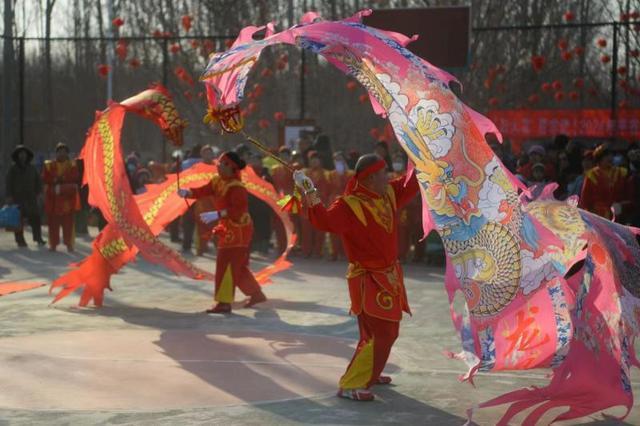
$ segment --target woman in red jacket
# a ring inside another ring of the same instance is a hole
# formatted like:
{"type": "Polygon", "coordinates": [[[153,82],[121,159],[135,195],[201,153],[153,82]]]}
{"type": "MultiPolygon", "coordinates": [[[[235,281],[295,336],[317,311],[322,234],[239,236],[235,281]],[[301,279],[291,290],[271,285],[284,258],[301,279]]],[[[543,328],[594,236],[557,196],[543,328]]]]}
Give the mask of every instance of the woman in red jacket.
{"type": "Polygon", "coordinates": [[[225,152],[218,158],[218,172],[209,183],[201,187],[192,189],[181,189],[177,192],[183,198],[194,198],[213,197],[215,210],[202,213],[199,217],[206,223],[218,222],[213,231],[216,238],[217,251],[214,300],[218,303],[211,309],[206,313],[230,313],[236,286],[246,295],[250,297],[249,301],[245,304],[246,308],[267,300],[249,267],[249,249],[253,233],[253,223],[248,211],[248,194],[240,178],[240,172],[247,164],[234,152],[225,152]]]}

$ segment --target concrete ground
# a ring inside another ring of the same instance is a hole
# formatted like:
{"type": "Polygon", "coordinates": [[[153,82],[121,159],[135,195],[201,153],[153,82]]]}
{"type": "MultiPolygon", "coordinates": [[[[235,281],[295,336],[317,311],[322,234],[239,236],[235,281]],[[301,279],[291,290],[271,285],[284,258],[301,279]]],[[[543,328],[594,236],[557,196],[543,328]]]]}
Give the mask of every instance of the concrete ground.
{"type": "MultiPolygon", "coordinates": [[[[406,265],[406,283],[414,315],[404,320],[388,369],[394,379],[393,386],[375,388],[377,401],[362,404],[334,397],[336,383],[350,358],[357,335],[356,321],[348,316],[345,263],[294,259],[295,267],[275,277],[275,283],[264,289],[270,300],[256,309],[236,308],[232,316],[220,317],[200,313],[211,304],[211,284],[178,278],[158,266],[141,261],[127,267],[111,281],[115,292],[107,294],[103,309],[77,309],[78,295],[71,296],[51,307],[46,287],[0,298],[0,424],[93,425],[218,425],[361,424],[464,425],[466,408],[507,391],[530,385],[545,386],[547,371],[510,372],[478,375],[475,388],[456,379],[465,369],[460,362],[446,359],[441,352],[460,348],[450,320],[441,269],[406,265]]],[[[78,239],[78,254],[54,253],[31,246],[27,249],[15,249],[11,233],[0,233],[0,280],[50,281],[64,271],[67,263],[79,260],[89,252],[90,239],[78,239]]],[[[480,411],[473,418],[480,425],[493,425],[504,411],[504,406],[480,411]]],[[[640,406],[637,402],[626,424],[640,424],[640,406]]],[[[212,255],[193,259],[198,265],[213,270],[212,255]]],[[[587,418],[573,424],[618,424],[597,418],[587,418]]],[[[634,392],[639,393],[639,374],[633,371],[634,392]]],[[[256,270],[266,259],[254,258],[252,265],[256,270]]]]}

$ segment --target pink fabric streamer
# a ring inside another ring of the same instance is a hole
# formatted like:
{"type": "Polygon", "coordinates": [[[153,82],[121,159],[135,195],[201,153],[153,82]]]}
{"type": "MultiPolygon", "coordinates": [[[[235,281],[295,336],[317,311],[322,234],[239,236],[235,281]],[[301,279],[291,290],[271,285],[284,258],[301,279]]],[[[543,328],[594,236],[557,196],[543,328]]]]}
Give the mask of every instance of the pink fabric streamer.
{"type": "Polygon", "coordinates": [[[520,370],[553,367],[551,382],[547,387],[513,391],[480,405],[486,407],[510,403],[500,423],[505,424],[527,408],[533,408],[524,422],[532,425],[553,407],[569,407],[557,420],[577,418],[622,405],[630,409],[633,399],[629,382],[629,367],[638,364],[632,343],[640,331],[640,248],[636,240],[637,230],[600,219],[576,208],[574,200],[567,202],[554,201],[550,186],[538,198],[507,170],[483,138],[491,132],[501,141],[501,133],[491,121],[462,103],[449,88],[454,77],[412,54],[405,46],[413,39],[402,35],[364,26],[360,20],[372,12],[367,10],[341,21],[326,21],[311,12],[303,17],[302,24],[258,40],[234,44],[231,50],[213,55],[203,75],[212,109],[240,104],[248,75],[265,47],[278,44],[293,44],[322,56],[332,65],[360,82],[367,90],[375,113],[388,118],[398,141],[413,164],[421,188],[424,233],[435,229],[443,240],[447,261],[445,279],[452,319],[462,341],[462,351],[448,356],[467,362],[468,370],[460,379],[472,382],[476,371],[520,370]],[[452,302],[457,293],[463,294],[467,305],[463,313],[455,313],[452,302]]]}

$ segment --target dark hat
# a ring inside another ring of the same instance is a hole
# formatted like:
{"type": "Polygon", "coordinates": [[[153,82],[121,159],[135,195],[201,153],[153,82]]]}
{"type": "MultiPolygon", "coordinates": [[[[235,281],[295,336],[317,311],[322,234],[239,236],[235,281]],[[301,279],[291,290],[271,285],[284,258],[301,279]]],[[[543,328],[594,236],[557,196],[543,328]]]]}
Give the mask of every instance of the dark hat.
{"type": "Polygon", "coordinates": [[[34,155],[32,151],[24,145],[20,144],[21,145],[17,145],[12,153],[11,157],[13,161],[18,162],[18,156],[21,151],[23,151],[27,153],[27,158],[26,162],[28,163],[33,159],[34,155]]]}
{"type": "Polygon", "coordinates": [[[245,155],[246,153],[251,151],[251,149],[246,145],[242,143],[241,143],[237,145],[234,151],[241,156],[245,155]]]}
{"type": "Polygon", "coordinates": [[[286,146],[282,145],[278,150],[278,152],[282,154],[282,153],[286,153],[290,154],[292,153],[290,148],[286,146]]]}
{"type": "Polygon", "coordinates": [[[65,143],[61,142],[56,145],[55,152],[57,152],[62,149],[66,150],[67,154],[68,153],[70,152],[69,148],[65,143]]]}
{"type": "Polygon", "coordinates": [[[240,158],[239,154],[237,152],[231,151],[226,151],[221,154],[220,158],[226,158],[236,165],[237,169],[240,170],[244,169],[246,166],[246,162],[240,158]]]}
{"type": "Polygon", "coordinates": [[[150,170],[146,168],[141,168],[137,170],[135,174],[137,178],[141,177],[143,175],[147,175],[150,179],[152,175],[150,170]]]}
{"type": "Polygon", "coordinates": [[[606,145],[602,144],[603,145],[600,145],[594,150],[593,157],[596,162],[597,163],[607,156],[613,154],[612,152],[606,145]]]}

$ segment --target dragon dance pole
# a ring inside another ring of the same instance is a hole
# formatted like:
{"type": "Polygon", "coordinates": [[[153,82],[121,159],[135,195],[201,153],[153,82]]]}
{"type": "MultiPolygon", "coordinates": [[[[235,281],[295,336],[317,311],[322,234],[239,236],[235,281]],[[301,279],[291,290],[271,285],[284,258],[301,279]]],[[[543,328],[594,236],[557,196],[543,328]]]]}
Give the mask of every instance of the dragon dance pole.
{"type": "Polygon", "coordinates": [[[285,167],[293,173],[296,170],[293,167],[276,155],[271,152],[271,151],[255,138],[249,135],[243,130],[241,132],[244,137],[260,151],[266,155],[273,159],[285,167]]]}

